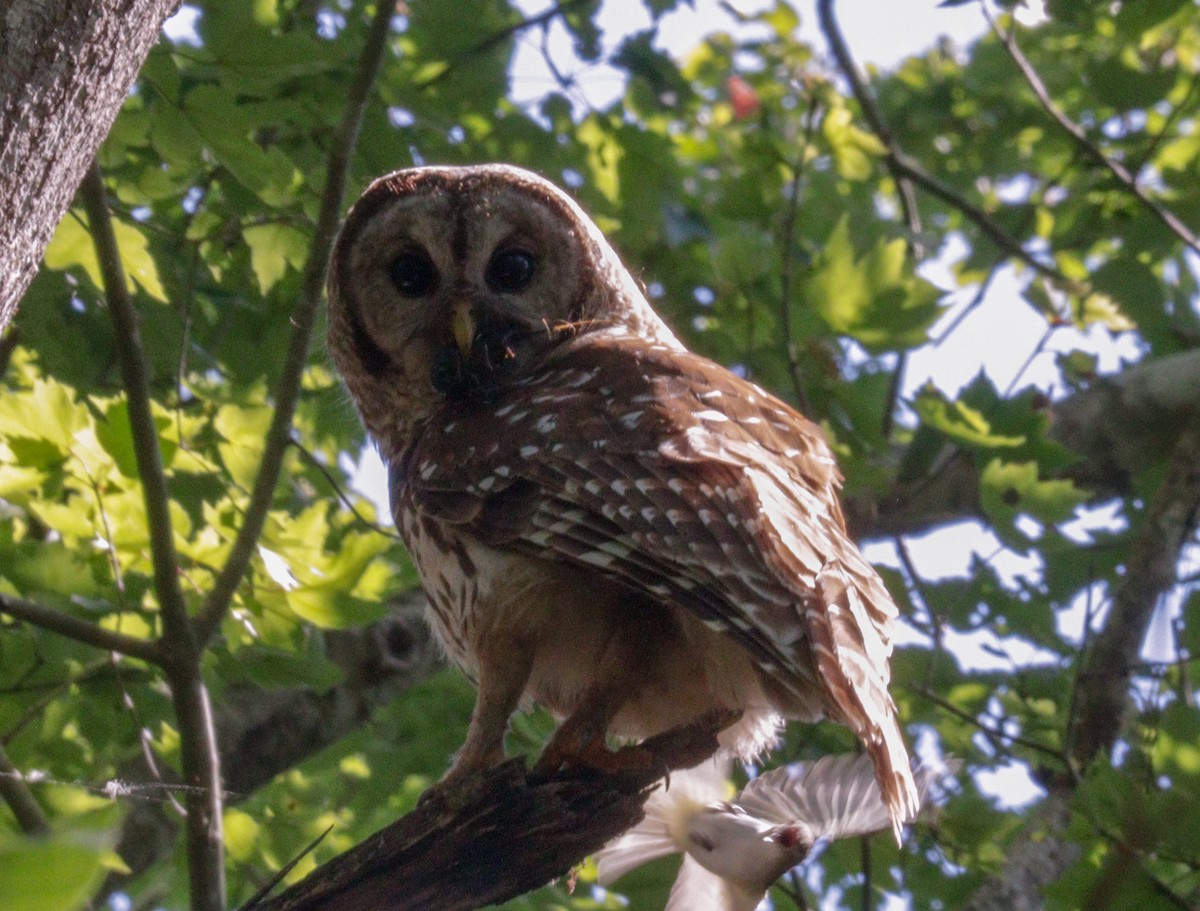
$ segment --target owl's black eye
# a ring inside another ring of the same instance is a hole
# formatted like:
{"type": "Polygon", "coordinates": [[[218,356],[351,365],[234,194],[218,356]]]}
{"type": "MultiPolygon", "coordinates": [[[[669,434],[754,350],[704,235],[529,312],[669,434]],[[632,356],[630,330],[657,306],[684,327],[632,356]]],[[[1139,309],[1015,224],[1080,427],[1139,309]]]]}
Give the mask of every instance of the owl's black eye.
{"type": "Polygon", "coordinates": [[[402,296],[408,298],[424,297],[436,288],[439,276],[436,268],[428,256],[423,252],[407,252],[399,255],[392,262],[389,268],[389,278],[402,296]]]}
{"type": "Polygon", "coordinates": [[[496,252],[488,265],[485,277],[490,288],[497,293],[514,293],[523,290],[533,278],[535,267],[534,255],[520,248],[510,248],[496,252]]]}

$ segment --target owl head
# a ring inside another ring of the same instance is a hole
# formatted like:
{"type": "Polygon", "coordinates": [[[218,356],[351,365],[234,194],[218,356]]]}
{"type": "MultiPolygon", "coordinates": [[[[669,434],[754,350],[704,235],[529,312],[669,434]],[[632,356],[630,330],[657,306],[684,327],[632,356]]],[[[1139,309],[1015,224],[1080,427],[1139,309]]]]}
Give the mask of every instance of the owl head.
{"type": "Polygon", "coordinates": [[[636,284],[596,226],[568,195],[536,174],[505,164],[467,167],[422,167],[396,171],[373,182],[350,211],[335,245],[330,266],[328,340],[330,352],[362,414],[365,425],[389,456],[421,422],[436,416],[447,402],[488,401],[532,370],[560,345],[594,332],[629,334],[672,346],[679,344],[650,308],[636,284]]]}

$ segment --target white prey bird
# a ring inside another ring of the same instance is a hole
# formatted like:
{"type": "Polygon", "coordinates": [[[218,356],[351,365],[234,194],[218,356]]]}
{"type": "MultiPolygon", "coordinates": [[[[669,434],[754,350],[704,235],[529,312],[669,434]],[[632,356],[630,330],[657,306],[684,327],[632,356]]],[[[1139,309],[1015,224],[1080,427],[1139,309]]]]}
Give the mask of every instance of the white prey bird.
{"type": "MultiPolygon", "coordinates": [[[[662,856],[682,851],[684,859],[664,911],[754,911],[776,879],[806,858],[816,841],[861,836],[893,827],[877,783],[871,758],[864,753],[823,757],[810,764],[778,768],[758,776],[728,800],[727,761],[713,760],[691,770],[672,774],[668,788],[654,792],[647,801],[643,821],[596,853],[600,885],[607,885],[635,867],[662,856]]],[[[920,768],[913,770],[920,802],[924,800],[931,782],[944,773],[942,769],[920,768]]]]}

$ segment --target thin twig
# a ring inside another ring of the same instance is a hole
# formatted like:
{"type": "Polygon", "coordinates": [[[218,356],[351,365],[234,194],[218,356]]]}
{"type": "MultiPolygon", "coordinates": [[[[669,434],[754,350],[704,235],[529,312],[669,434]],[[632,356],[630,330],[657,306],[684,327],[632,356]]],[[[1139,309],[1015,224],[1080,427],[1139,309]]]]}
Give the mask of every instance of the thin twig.
{"type": "Polygon", "coordinates": [[[942,183],[905,154],[897,152],[893,155],[896,167],[900,169],[918,185],[934,196],[956,209],[974,223],[987,238],[1002,251],[1026,264],[1031,268],[1064,288],[1077,288],[1079,283],[1071,279],[1056,268],[1043,262],[1024,248],[1019,241],[1008,235],[988,213],[952,188],[942,183]]]}
{"type": "Polygon", "coordinates": [[[356,506],[350,499],[330,470],[316,458],[314,454],[298,441],[293,439],[290,444],[297,450],[301,457],[316,469],[327,481],[338,499],[360,525],[368,530],[396,540],[404,540],[400,534],[366,518],[358,510],[356,506]]]}
{"type": "MultiPolygon", "coordinates": [[[[872,130],[888,150],[885,162],[895,181],[903,219],[907,229],[907,247],[914,260],[921,260],[924,256],[924,247],[921,241],[922,225],[912,176],[901,167],[900,160],[903,154],[895,137],[860,74],[836,19],[833,0],[819,0],[817,9],[820,25],[840,70],[849,83],[852,91],[872,130]]],[[[907,363],[907,352],[901,352],[890,382],[882,417],[881,434],[885,440],[890,437],[894,426],[896,402],[899,396],[907,363]]]]}
{"type": "Polygon", "coordinates": [[[24,777],[11,761],[2,744],[0,744],[0,796],[10,808],[22,833],[33,836],[44,836],[49,834],[51,830],[49,821],[40,805],[27,785],[24,777]]]}
{"type": "Polygon", "coordinates": [[[801,410],[808,415],[812,413],[811,404],[805,389],[802,370],[792,332],[790,312],[793,269],[793,248],[804,170],[817,118],[819,103],[815,93],[810,100],[804,134],[804,141],[797,163],[792,166],[792,179],[790,183],[790,194],[784,216],[780,240],[781,251],[780,292],[780,315],[785,354],[796,400],[801,410]]]}
{"type": "Polygon", "coordinates": [[[74,616],[33,602],[0,593],[0,614],[7,614],[19,620],[94,647],[112,651],[157,665],[162,665],[165,659],[159,642],[131,636],[105,628],[74,616]]]}
{"type": "Polygon", "coordinates": [[[1122,186],[1178,238],[1194,251],[1200,253],[1200,242],[1187,226],[1172,212],[1147,195],[1138,182],[1137,177],[1121,163],[1104,152],[1087,134],[1081,126],[1072,121],[1050,96],[1048,90],[1035,69],[1020,49],[1016,41],[1015,30],[1007,31],[1000,27],[985,5],[981,4],[989,25],[1002,43],[1041,105],[1050,116],[1096,163],[1110,172],[1122,186]]]}
{"type": "Polygon", "coordinates": [[[155,588],[162,618],[164,643],[175,655],[194,655],[196,647],[178,574],[178,563],[169,508],[170,499],[163,467],[157,429],[152,416],[149,375],[136,318],[118,248],[100,166],[95,161],[87,172],[80,190],[103,279],[105,296],[113,325],[114,345],[125,391],[135,457],[145,505],[155,588]]]}
{"type": "Polygon", "coordinates": [[[1062,752],[1046,745],[1019,735],[1010,734],[985,723],[975,716],[959,708],[952,703],[925,687],[906,687],[947,712],[979,729],[995,746],[1003,748],[1005,742],[1026,747],[1031,750],[1050,757],[1060,764],[1067,765],[1067,758],[1062,752]]]}
{"type": "Polygon", "coordinates": [[[463,64],[494,49],[520,31],[548,23],[555,18],[587,3],[590,0],[563,0],[546,10],[533,16],[518,21],[494,33],[461,53],[441,70],[422,81],[415,83],[413,87],[419,90],[425,90],[443,81],[453,71],[463,64]]]}
{"type": "Polygon", "coordinates": [[[371,91],[383,60],[390,28],[393,5],[379,2],[346,101],[346,106],[329,153],[326,182],[304,272],[301,291],[291,318],[292,330],[288,349],[275,394],[275,409],[266,439],[261,463],[242,525],[227,558],[196,620],[196,634],[201,643],[209,641],[219,627],[248,566],[269,511],[291,436],[291,425],[300,394],[302,376],[307,362],[309,345],[326,278],[327,267],[341,214],[349,173],[349,167],[371,91]]]}
{"type": "Polygon", "coordinates": [[[182,590],[169,510],[169,496],[150,404],[149,375],[116,239],[100,166],[94,161],[80,189],[101,271],[114,331],[116,353],[124,386],[139,477],[143,487],[155,587],[164,631],[159,642],[162,666],[167,676],[180,737],[180,757],[185,779],[189,785],[186,826],[189,888],[192,911],[223,911],[226,902],[220,769],[210,703],[199,665],[203,647],[194,632],[182,590]]]}

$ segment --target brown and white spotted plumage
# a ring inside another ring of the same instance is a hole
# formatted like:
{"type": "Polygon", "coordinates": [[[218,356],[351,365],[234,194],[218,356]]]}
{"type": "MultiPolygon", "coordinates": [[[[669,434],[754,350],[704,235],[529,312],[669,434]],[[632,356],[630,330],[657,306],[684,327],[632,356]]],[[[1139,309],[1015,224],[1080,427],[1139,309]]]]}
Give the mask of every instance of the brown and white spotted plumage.
{"type": "Polygon", "coordinates": [[[887,687],[895,607],[878,576],[847,537],[837,497],[840,477],[820,430],[774,396],[683,347],[652,310],[595,225],[562,191],[528,171],[494,166],[413,168],[376,180],[352,209],[335,248],[329,290],[329,349],[389,468],[393,511],[430,598],[433,627],[451,659],[478,680],[479,694],[468,738],[449,775],[456,776],[500,760],[507,721],[522,699],[538,701],[564,720],[548,750],[557,757],[612,735],[637,739],[694,722],[714,710],[742,713],[720,736],[723,746],[742,757],[759,753],[773,742],[783,718],[834,718],[857,732],[871,756],[895,825],[912,816],[916,803],[907,755],[887,687]]]}

